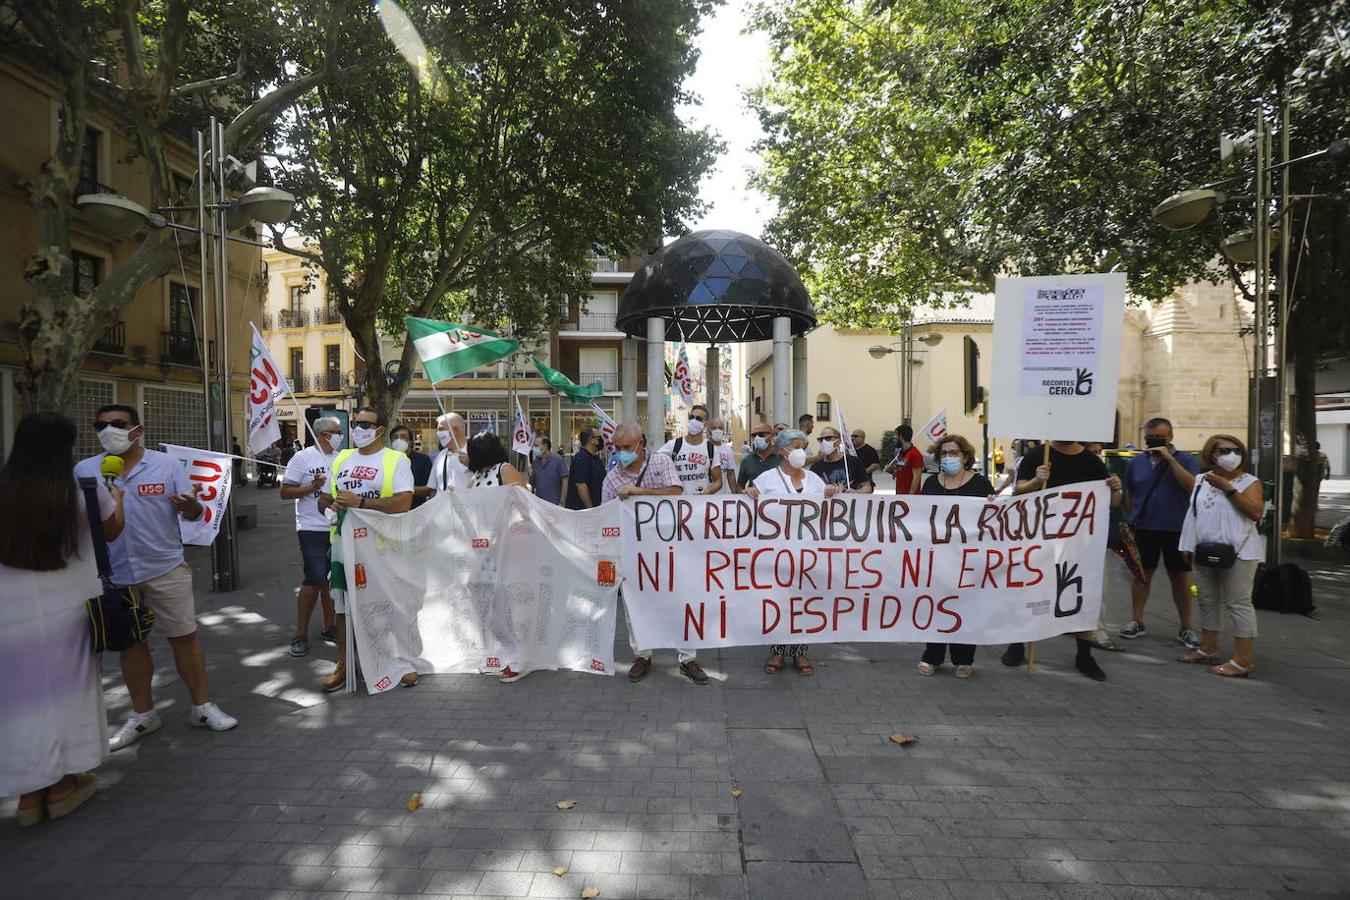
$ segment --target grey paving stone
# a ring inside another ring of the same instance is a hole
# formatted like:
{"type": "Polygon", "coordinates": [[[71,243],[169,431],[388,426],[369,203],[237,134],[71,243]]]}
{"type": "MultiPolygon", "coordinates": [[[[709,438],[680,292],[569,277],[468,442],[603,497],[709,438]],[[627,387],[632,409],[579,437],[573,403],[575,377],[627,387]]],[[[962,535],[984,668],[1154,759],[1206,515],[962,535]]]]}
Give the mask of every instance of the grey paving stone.
{"type": "Polygon", "coordinates": [[[833,795],[825,786],[811,784],[747,783],[739,800],[744,854],[747,860],[856,862],[856,857],[852,842],[839,814],[833,795]]]}
{"type": "Polygon", "coordinates": [[[732,751],[732,767],[738,779],[760,781],[822,782],[825,776],[806,730],[775,728],[731,728],[729,732],[732,751]]]}
{"type": "Polygon", "coordinates": [[[868,892],[867,883],[860,868],[854,863],[798,862],[750,862],[746,868],[750,900],[816,900],[823,897],[864,897],[868,892]]]}

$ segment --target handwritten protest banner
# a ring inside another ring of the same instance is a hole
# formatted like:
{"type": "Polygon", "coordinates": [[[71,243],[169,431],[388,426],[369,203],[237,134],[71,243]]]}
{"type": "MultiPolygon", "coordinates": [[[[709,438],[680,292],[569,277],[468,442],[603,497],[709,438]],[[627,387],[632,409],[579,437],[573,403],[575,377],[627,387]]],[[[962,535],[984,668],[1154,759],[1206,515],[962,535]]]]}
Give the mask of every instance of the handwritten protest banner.
{"type": "Polygon", "coordinates": [[[518,669],[563,669],[612,675],[620,545],[617,503],[581,511],[566,510],[515,487],[441,493],[417,510],[395,516],[361,509],[348,509],[340,536],[347,583],[346,601],[366,687],[374,694],[396,687],[402,674],[494,672],[511,663],[518,669]]]}
{"type": "Polygon", "coordinates": [[[635,497],[622,505],[624,597],[638,644],[647,647],[716,647],[755,644],[871,641],[989,643],[1035,640],[1095,628],[1101,596],[1109,496],[1103,484],[1080,484],[989,502],[972,498],[846,494],[828,499],[718,497],[635,497]]]}

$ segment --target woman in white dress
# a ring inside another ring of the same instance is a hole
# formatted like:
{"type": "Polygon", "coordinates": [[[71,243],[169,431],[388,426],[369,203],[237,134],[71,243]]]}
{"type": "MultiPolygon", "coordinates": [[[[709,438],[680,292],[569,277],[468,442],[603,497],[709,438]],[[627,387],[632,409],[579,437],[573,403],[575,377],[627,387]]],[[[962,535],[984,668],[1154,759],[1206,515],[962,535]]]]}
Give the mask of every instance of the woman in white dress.
{"type": "MultiPolygon", "coordinates": [[[[468,441],[467,452],[469,476],[468,490],[512,486],[526,487],[527,483],[522,473],[509,463],[506,450],[498,436],[491,432],[481,432],[468,441]]],[[[521,667],[517,661],[508,660],[499,673],[501,683],[515,683],[530,674],[530,670],[521,667]]]]}
{"type": "MultiPolygon", "coordinates": [[[[85,601],[102,593],[84,498],[74,476],[75,424],[56,412],[26,415],[16,429],[12,451],[0,472],[0,723],[0,796],[19,795],[18,824],[24,827],[67,815],[95,794],[98,779],[89,771],[99,765],[107,749],[106,721],[97,659],[92,652],[85,601]]],[[[124,523],[120,488],[95,486],[104,539],[119,536],[124,523]]]]}
{"type": "Polygon", "coordinates": [[[1227,677],[1247,677],[1254,669],[1254,641],[1257,635],[1257,622],[1251,595],[1255,569],[1266,553],[1256,526],[1265,511],[1261,482],[1247,471],[1247,451],[1242,441],[1230,434],[1211,435],[1201,452],[1201,464],[1211,468],[1196,479],[1177,547],[1194,563],[1192,576],[1198,588],[1198,603],[1202,627],[1201,648],[1177,658],[1181,662],[1207,664],[1211,673],[1227,677]],[[1205,565],[1197,549],[1205,543],[1233,548],[1231,566],[1219,568],[1205,565]],[[1227,611],[1235,645],[1231,659],[1221,663],[1218,648],[1223,608],[1227,611]]]}
{"type": "MultiPolygon", "coordinates": [[[[785,429],[774,435],[773,446],[779,457],[779,465],[760,474],[744,493],[755,499],[770,497],[820,499],[833,496],[838,490],[838,485],[827,485],[821,477],[806,468],[808,438],[801,430],[785,429]]],[[[779,644],[770,646],[770,656],[763,668],[766,673],[775,674],[783,669],[787,658],[792,658],[794,667],[803,676],[814,675],[814,668],[806,654],[807,644],[785,645],[779,644]]]]}

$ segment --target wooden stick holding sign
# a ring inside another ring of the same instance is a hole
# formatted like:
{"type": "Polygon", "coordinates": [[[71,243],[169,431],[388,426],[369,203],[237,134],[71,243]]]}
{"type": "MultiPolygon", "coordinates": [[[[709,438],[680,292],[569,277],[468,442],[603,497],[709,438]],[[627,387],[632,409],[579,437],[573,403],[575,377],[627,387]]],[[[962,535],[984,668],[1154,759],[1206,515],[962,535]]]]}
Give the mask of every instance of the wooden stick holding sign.
{"type": "MultiPolygon", "coordinates": [[[[1034,672],[1036,641],[1028,642],[1026,658],[1027,671],[1029,675],[1034,672]]],[[[1048,439],[1043,442],[1043,465],[1048,468],[1050,461],[1050,442],[1048,439]]],[[[1048,479],[1046,485],[1048,488],[1048,479]]]]}

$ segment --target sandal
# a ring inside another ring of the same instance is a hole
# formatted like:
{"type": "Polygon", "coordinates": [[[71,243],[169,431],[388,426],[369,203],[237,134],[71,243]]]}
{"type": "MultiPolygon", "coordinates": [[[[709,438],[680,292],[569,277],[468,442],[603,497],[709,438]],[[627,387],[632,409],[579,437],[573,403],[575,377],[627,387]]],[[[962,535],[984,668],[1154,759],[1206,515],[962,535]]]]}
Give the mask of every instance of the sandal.
{"type": "Polygon", "coordinates": [[[937,671],[937,666],[921,660],[916,666],[917,670],[922,676],[929,677],[935,675],[937,671]]]}
{"type": "Polygon", "coordinates": [[[1212,666],[1207,670],[1214,674],[1230,678],[1247,678],[1254,670],[1254,665],[1250,666],[1244,666],[1233,659],[1230,660],[1220,665],[1212,666]]]}
{"type": "Polygon", "coordinates": [[[1174,659],[1179,662],[1193,664],[1204,664],[1210,666],[1216,665],[1219,661],[1220,657],[1216,654],[1212,655],[1206,654],[1200,650],[1196,650],[1189,653],[1178,656],[1174,659]]]}
{"type": "Polygon", "coordinates": [[[44,800],[40,800],[36,805],[26,808],[17,808],[16,820],[18,827],[30,827],[38,824],[46,818],[47,813],[44,800]]]}
{"type": "Polygon", "coordinates": [[[806,656],[802,655],[794,658],[794,667],[799,671],[802,676],[812,676],[814,673],[814,667],[806,656]]]}
{"type": "Polygon", "coordinates": [[[97,790],[97,776],[92,773],[84,773],[74,776],[75,786],[73,790],[61,799],[54,801],[48,800],[46,807],[48,817],[52,819],[62,818],[72,812],[86,801],[93,797],[97,790]]]}
{"type": "Polygon", "coordinates": [[[970,678],[973,674],[973,666],[969,665],[957,665],[954,670],[954,677],[961,679],[965,679],[970,678]]]}
{"type": "Polygon", "coordinates": [[[764,664],[763,669],[767,674],[775,674],[781,671],[785,667],[785,662],[783,656],[771,656],[768,661],[764,664]]]}

